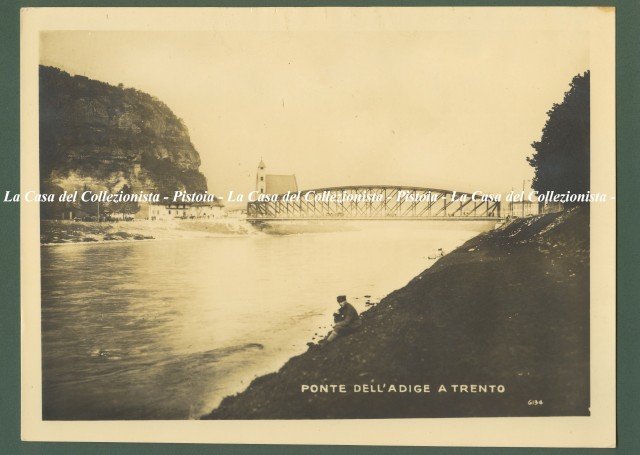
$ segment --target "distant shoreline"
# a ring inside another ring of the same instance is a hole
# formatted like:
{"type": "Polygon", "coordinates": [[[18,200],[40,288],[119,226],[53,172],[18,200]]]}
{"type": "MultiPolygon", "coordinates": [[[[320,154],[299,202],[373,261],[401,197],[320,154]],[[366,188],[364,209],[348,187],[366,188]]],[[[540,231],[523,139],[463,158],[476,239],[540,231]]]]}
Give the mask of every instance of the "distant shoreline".
{"type": "Polygon", "coordinates": [[[141,220],[106,222],[93,222],[58,220],[42,220],[41,225],[40,242],[41,246],[54,246],[74,244],[98,244],[132,242],[154,240],[166,240],[209,237],[231,237],[243,235],[250,235],[254,233],[252,227],[242,219],[234,218],[222,218],[214,221],[185,220],[157,221],[141,220]]]}
{"type": "MultiPolygon", "coordinates": [[[[68,245],[127,243],[154,240],[166,241],[180,239],[237,237],[258,235],[262,234],[279,236],[283,235],[314,234],[357,231],[363,229],[387,227],[392,226],[389,221],[379,220],[306,220],[270,221],[255,226],[242,218],[228,217],[211,220],[177,220],[155,221],[141,219],[128,221],[95,222],[63,220],[41,220],[40,245],[44,247],[68,245]]],[[[479,221],[455,221],[455,227],[460,230],[468,230],[484,232],[494,227],[495,222],[479,221]]],[[[426,222],[431,230],[451,229],[450,221],[445,219],[426,222]]],[[[415,229],[418,225],[405,225],[415,229]]]]}

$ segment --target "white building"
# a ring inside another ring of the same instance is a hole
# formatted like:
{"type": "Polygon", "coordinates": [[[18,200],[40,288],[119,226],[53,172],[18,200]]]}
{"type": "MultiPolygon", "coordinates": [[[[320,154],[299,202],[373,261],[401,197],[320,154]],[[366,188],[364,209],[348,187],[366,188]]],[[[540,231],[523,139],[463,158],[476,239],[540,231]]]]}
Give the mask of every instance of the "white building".
{"type": "Polygon", "coordinates": [[[153,204],[149,205],[149,214],[148,219],[154,221],[181,220],[189,219],[194,220],[207,220],[221,218],[226,216],[223,205],[218,201],[211,203],[203,203],[193,204],[179,203],[153,204]]]}
{"type": "Polygon", "coordinates": [[[266,174],[266,164],[261,160],[258,166],[256,177],[256,190],[261,194],[284,194],[288,192],[296,193],[298,190],[297,180],[295,174],[283,175],[266,174]]]}

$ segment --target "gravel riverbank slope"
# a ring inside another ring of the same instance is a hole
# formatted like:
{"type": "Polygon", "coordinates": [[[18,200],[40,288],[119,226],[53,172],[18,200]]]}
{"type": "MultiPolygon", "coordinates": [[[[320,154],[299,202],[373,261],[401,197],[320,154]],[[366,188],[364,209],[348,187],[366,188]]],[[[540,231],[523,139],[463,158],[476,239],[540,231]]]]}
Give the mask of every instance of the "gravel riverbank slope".
{"type": "Polygon", "coordinates": [[[358,332],[325,345],[311,347],[308,352],[291,359],[277,372],[256,378],[244,392],[227,398],[205,419],[285,419],[570,415],[588,415],[589,401],[589,210],[583,206],[565,212],[512,221],[496,230],[477,236],[441,259],[402,288],[392,293],[363,314],[363,328],[358,332]],[[345,393],[312,393],[302,391],[302,385],[344,385],[345,393]],[[429,385],[431,392],[393,392],[392,383],[397,389],[401,385],[429,385]],[[503,385],[505,392],[470,392],[472,385],[503,385]],[[365,386],[374,392],[354,391],[365,386]],[[468,392],[461,392],[460,385],[468,385],[468,392]],[[447,392],[437,392],[442,384],[447,392]]]}

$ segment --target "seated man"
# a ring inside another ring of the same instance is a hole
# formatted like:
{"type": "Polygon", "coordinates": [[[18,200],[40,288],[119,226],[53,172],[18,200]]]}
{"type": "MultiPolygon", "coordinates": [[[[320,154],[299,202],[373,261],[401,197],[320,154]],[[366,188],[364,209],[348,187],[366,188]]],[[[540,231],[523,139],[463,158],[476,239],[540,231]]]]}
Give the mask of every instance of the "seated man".
{"type": "Polygon", "coordinates": [[[341,295],[336,298],[340,306],[338,313],[334,313],[336,321],[332,331],[329,335],[327,339],[328,342],[332,341],[340,335],[345,335],[353,332],[360,328],[362,324],[361,318],[358,314],[356,309],[346,300],[346,296],[341,295]]]}

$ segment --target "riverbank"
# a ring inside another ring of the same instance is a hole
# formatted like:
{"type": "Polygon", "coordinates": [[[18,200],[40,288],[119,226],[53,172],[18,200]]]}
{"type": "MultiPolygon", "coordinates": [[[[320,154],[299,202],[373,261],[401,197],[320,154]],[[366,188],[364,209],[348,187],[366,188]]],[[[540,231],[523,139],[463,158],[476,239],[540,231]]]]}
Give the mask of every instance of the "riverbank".
{"type": "Polygon", "coordinates": [[[106,222],[61,221],[63,220],[42,220],[41,225],[40,241],[42,245],[48,245],[72,243],[87,243],[121,241],[158,240],[214,236],[241,235],[247,235],[255,231],[243,220],[235,218],[225,218],[218,220],[209,220],[205,221],[193,220],[154,221],[143,220],[106,222]]]}
{"type": "Polygon", "coordinates": [[[575,208],[565,212],[515,220],[493,231],[477,236],[441,259],[402,288],[392,293],[363,314],[363,328],[358,332],[325,345],[311,346],[308,352],[291,359],[277,372],[256,378],[244,392],[224,399],[218,408],[202,418],[212,419],[390,418],[401,417],[528,416],[563,415],[588,415],[589,399],[589,208],[575,208]],[[332,385],[344,385],[345,392],[302,392],[303,385],[332,385]],[[504,386],[504,392],[479,392],[472,385],[504,386]],[[393,392],[392,383],[398,390],[403,385],[421,385],[421,392],[393,392]],[[354,391],[366,385],[377,392],[354,391]],[[468,385],[467,392],[462,392],[460,385],[468,385]],[[442,384],[447,391],[437,392],[442,384]]]}

